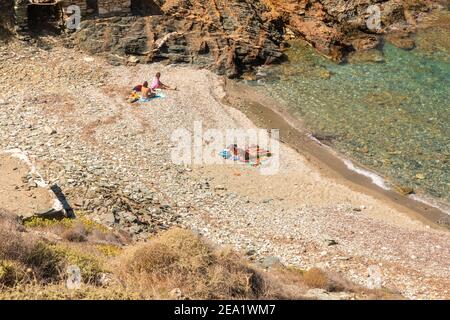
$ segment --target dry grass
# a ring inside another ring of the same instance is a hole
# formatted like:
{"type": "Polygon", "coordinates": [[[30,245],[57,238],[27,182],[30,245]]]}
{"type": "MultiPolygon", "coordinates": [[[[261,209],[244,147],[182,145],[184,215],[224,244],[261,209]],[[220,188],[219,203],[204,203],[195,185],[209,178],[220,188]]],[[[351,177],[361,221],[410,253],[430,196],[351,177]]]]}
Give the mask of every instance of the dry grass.
{"type": "Polygon", "coordinates": [[[325,273],[321,270],[317,268],[311,268],[303,274],[303,279],[305,283],[305,284],[312,288],[316,288],[327,289],[329,285],[329,279],[325,273]]]}
{"type": "Polygon", "coordinates": [[[0,263],[0,285],[8,287],[14,287],[17,283],[21,283],[27,278],[27,274],[26,269],[24,265],[16,261],[6,260],[2,260],[0,263]]]}
{"type": "Polygon", "coordinates": [[[62,282],[57,284],[51,284],[44,286],[37,284],[28,284],[18,285],[13,288],[5,288],[0,291],[0,300],[84,300],[136,300],[142,298],[137,292],[127,292],[123,287],[119,286],[102,287],[91,285],[84,285],[78,290],[69,290],[62,282]]]}
{"type": "Polygon", "coordinates": [[[164,232],[144,243],[125,246],[120,240],[121,236],[83,217],[83,219],[54,221],[34,220],[23,225],[13,215],[0,211],[0,299],[302,299],[304,294],[311,288],[322,288],[328,291],[338,291],[355,292],[364,298],[382,299],[399,298],[387,290],[370,291],[356,286],[337,275],[315,268],[305,271],[293,268],[279,268],[263,271],[252,265],[233,250],[215,248],[200,237],[187,230],[181,229],[174,229],[164,232]],[[67,289],[65,285],[66,276],[65,269],[73,264],[80,268],[82,279],[82,289],[72,291],[67,289]],[[56,234],[61,237],[46,237],[50,233],[56,234]]]}
{"type": "Polygon", "coordinates": [[[0,263],[1,267],[0,286],[13,286],[25,283],[37,283],[42,284],[55,283],[64,279],[64,271],[67,266],[71,264],[77,264],[83,272],[83,280],[88,283],[97,281],[102,271],[101,263],[97,257],[86,253],[86,248],[77,249],[76,247],[61,243],[52,243],[33,234],[25,231],[26,230],[14,216],[2,211],[0,214],[0,263]]]}
{"type": "Polygon", "coordinates": [[[189,231],[181,229],[173,229],[151,240],[148,244],[141,245],[136,248],[132,248],[118,258],[116,262],[119,278],[124,279],[125,285],[133,287],[145,296],[159,298],[170,298],[169,293],[176,288],[180,289],[183,295],[192,299],[250,299],[268,298],[270,285],[264,275],[250,266],[235,253],[229,250],[215,250],[203,240],[189,231]]]}
{"type": "Polygon", "coordinates": [[[71,242],[83,242],[112,243],[119,245],[122,245],[130,242],[129,239],[111,230],[103,225],[93,221],[87,217],[84,213],[76,212],[77,219],[66,218],[59,220],[51,220],[38,218],[34,218],[24,223],[25,227],[34,229],[35,230],[42,230],[49,231],[71,242]]]}

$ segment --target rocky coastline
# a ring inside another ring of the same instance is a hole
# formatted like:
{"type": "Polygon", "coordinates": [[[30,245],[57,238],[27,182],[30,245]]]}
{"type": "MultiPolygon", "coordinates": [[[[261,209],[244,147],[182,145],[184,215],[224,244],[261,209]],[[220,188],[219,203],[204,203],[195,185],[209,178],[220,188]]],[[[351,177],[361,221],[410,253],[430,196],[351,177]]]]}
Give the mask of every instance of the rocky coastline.
{"type": "Polygon", "coordinates": [[[280,147],[281,163],[280,172],[272,176],[261,176],[258,170],[248,167],[195,165],[187,167],[173,164],[168,152],[173,145],[169,137],[178,128],[191,128],[195,121],[201,120],[206,128],[255,128],[254,124],[240,112],[222,103],[225,94],[221,78],[208,71],[185,66],[166,66],[159,64],[128,66],[110,66],[102,58],[85,55],[81,52],[59,46],[50,38],[41,40],[53,44],[51,49],[14,43],[2,47],[0,71],[2,78],[0,99],[3,111],[0,115],[1,150],[20,149],[26,152],[49,185],[58,185],[74,210],[102,224],[131,235],[135,241],[144,241],[159,231],[179,226],[192,230],[220,246],[231,246],[256,263],[263,263],[267,257],[284,265],[300,268],[318,267],[342,274],[360,285],[366,285],[368,267],[378,265],[382,271],[382,285],[408,298],[444,298],[448,296],[448,232],[431,228],[425,223],[411,217],[405,210],[393,207],[380,199],[350,188],[341,180],[324,175],[320,167],[313,164],[307,154],[299,154],[285,144],[280,147]],[[130,105],[124,100],[131,87],[159,70],[180,90],[167,93],[167,97],[147,105],[130,105]],[[23,58],[31,62],[26,65],[22,65],[23,58]],[[25,96],[16,92],[29,92],[25,96]]]}
{"type": "MultiPolygon", "coordinates": [[[[190,63],[204,67],[230,78],[235,78],[247,73],[254,73],[255,67],[284,61],[286,57],[283,52],[288,44],[287,40],[299,38],[307,41],[320,53],[337,62],[346,61],[355,52],[372,50],[380,47],[385,40],[408,50],[414,47],[414,41],[410,36],[416,29],[418,20],[431,11],[445,8],[445,3],[441,1],[400,1],[396,0],[336,1],[297,0],[281,1],[276,0],[188,1],[182,0],[164,1],[151,1],[150,9],[109,17],[100,17],[93,15],[82,16],[81,28],[71,35],[67,45],[80,47],[84,52],[104,55],[110,63],[114,65],[159,62],[174,63],[190,63]],[[375,28],[368,22],[373,16],[377,19],[375,28]],[[374,16],[373,5],[378,10],[379,16],[374,16]]],[[[14,23],[12,1],[8,1],[3,4],[1,28],[5,30],[12,30],[14,23]]],[[[16,12],[16,19],[21,19],[16,12]]]]}
{"type": "MultiPolygon", "coordinates": [[[[412,18],[432,8],[437,2],[424,2],[406,7],[404,1],[367,1],[362,5],[356,1],[233,1],[206,2],[194,1],[158,1],[158,13],[150,16],[129,16],[84,20],[81,30],[66,37],[42,36],[0,45],[0,150],[18,149],[24,152],[48,184],[60,188],[77,217],[86,217],[138,243],[146,242],[162,231],[180,227],[191,230],[220,247],[231,247],[252,262],[267,268],[280,265],[300,269],[320,268],[344,277],[363,287],[370,285],[371,270],[378,270],[378,289],[385,289],[410,299],[445,299],[449,297],[449,232],[413,215],[408,208],[397,206],[364,190],[351,188],[343,177],[327,175],[323,166],[306,152],[297,152],[288,144],[282,144],[279,153],[282,157],[280,173],[264,178],[255,168],[217,165],[174,165],[167,151],[174,147],[170,135],[178,128],[191,129],[195,121],[202,121],[206,128],[255,128],[262,123],[269,125],[273,118],[261,123],[231,106],[222,75],[231,78],[251,76],[257,66],[284,60],[283,49],[289,38],[302,37],[323,54],[339,62],[345,60],[348,52],[372,50],[381,44],[385,30],[375,34],[365,30],[365,19],[350,19],[359,15],[369,4],[378,3],[390,14],[384,24],[395,23],[387,40],[407,49],[414,45],[407,34],[415,29],[412,18]],[[129,104],[125,99],[134,85],[150,78],[158,70],[180,90],[168,92],[166,97],[147,104],[129,104]]],[[[355,294],[340,293],[332,294],[321,290],[311,293],[312,298],[358,299],[355,294]]],[[[23,180],[25,192],[35,189],[33,181],[23,180]]],[[[23,191],[11,187],[8,194],[23,191]]]]}

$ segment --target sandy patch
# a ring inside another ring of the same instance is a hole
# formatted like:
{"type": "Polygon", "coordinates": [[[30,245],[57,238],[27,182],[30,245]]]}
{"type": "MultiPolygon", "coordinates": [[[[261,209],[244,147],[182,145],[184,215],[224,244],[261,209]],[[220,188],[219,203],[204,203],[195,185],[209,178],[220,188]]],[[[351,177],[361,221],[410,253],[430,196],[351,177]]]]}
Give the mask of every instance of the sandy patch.
{"type": "Polygon", "coordinates": [[[21,216],[28,216],[52,208],[53,200],[47,189],[38,187],[35,183],[27,181],[27,177],[30,173],[30,168],[19,159],[8,155],[0,154],[0,208],[12,212],[21,216]]]}

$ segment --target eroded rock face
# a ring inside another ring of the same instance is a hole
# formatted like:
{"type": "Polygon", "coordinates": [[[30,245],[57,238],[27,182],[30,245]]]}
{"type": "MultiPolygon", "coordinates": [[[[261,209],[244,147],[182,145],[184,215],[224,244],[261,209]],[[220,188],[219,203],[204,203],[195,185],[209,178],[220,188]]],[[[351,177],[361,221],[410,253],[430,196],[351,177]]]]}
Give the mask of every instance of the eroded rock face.
{"type": "Polygon", "coordinates": [[[3,34],[3,36],[10,34],[13,29],[14,21],[13,7],[14,5],[12,0],[3,0],[1,1],[0,2],[0,41],[3,34]]]}
{"type": "MultiPolygon", "coordinates": [[[[196,64],[208,68],[232,78],[252,70],[256,66],[282,61],[285,57],[283,53],[288,38],[304,38],[322,54],[338,62],[344,60],[351,51],[376,49],[381,43],[380,36],[393,30],[407,36],[414,29],[418,13],[425,11],[437,6],[440,1],[424,0],[246,0],[127,0],[130,6],[128,15],[93,19],[88,15],[83,17],[82,30],[74,34],[75,43],[88,52],[98,54],[105,54],[112,64],[126,64],[131,55],[142,62],[165,61],[173,63],[184,62],[196,64]],[[374,4],[379,12],[379,25],[373,11],[367,9],[374,4]],[[374,20],[378,27],[374,28],[367,22],[374,20]]],[[[392,38],[392,42],[406,48],[412,48],[415,44],[407,37],[392,38]]],[[[105,6],[117,0],[102,0],[98,5],[105,6]]],[[[121,12],[128,12],[127,8],[121,7],[121,12]]],[[[75,0],[81,3],[85,0],[75,0]]]]}
{"type": "Polygon", "coordinates": [[[92,53],[107,52],[113,64],[126,63],[126,55],[141,56],[140,62],[148,62],[166,60],[170,62],[186,62],[206,66],[229,77],[234,77],[252,69],[253,66],[281,61],[284,57],[282,50],[286,36],[304,38],[321,53],[338,62],[342,61],[348,53],[357,50],[371,50],[380,45],[380,34],[394,30],[408,32],[413,29],[417,13],[429,9],[437,1],[365,0],[254,0],[141,0],[132,2],[134,14],[137,11],[150,16],[116,18],[97,21],[85,21],[80,32],[75,37],[78,44],[84,49],[92,53]],[[380,10],[380,29],[371,29],[367,22],[373,13],[368,12],[369,5],[377,5],[380,10]]]}
{"type": "Polygon", "coordinates": [[[342,61],[348,52],[356,50],[366,50],[375,48],[378,44],[380,35],[396,30],[410,31],[414,30],[417,14],[439,5],[437,1],[413,1],[391,0],[325,0],[321,1],[313,0],[265,0],[265,2],[270,3],[273,9],[284,17],[284,23],[295,36],[304,38],[309,42],[321,53],[336,61],[342,61]],[[375,11],[368,9],[372,6],[376,6],[375,11]],[[379,9],[379,20],[376,14],[379,9]]]}
{"type": "Polygon", "coordinates": [[[282,25],[279,20],[270,18],[263,18],[266,8],[262,3],[253,0],[235,1],[174,1],[168,1],[152,2],[159,5],[159,9],[163,13],[142,17],[138,16],[86,21],[82,25],[82,30],[74,36],[80,47],[92,53],[108,52],[113,63],[121,63],[119,56],[128,55],[142,56],[141,61],[148,62],[166,60],[170,62],[187,62],[209,67],[214,70],[229,77],[234,77],[255,65],[259,65],[281,60],[283,55],[280,49],[283,31],[282,25]]]}

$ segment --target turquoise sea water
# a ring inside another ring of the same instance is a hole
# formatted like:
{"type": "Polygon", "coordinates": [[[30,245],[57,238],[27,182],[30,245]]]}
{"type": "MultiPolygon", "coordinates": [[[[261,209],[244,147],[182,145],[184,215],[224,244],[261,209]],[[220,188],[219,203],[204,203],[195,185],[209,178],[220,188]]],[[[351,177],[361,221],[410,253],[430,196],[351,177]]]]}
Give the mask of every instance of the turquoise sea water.
{"type": "MultiPolygon", "coordinates": [[[[292,113],[303,119],[307,127],[314,133],[333,137],[332,145],[341,152],[385,176],[395,184],[412,188],[418,193],[428,194],[450,203],[450,53],[445,49],[446,40],[429,43],[427,39],[437,38],[435,33],[418,35],[418,48],[408,51],[386,44],[383,49],[384,63],[361,62],[338,65],[318,55],[309,47],[301,43],[296,43],[289,51],[290,62],[267,70],[269,74],[260,90],[264,90],[287,106],[292,113]]],[[[444,32],[443,37],[450,36],[444,32]]]]}

